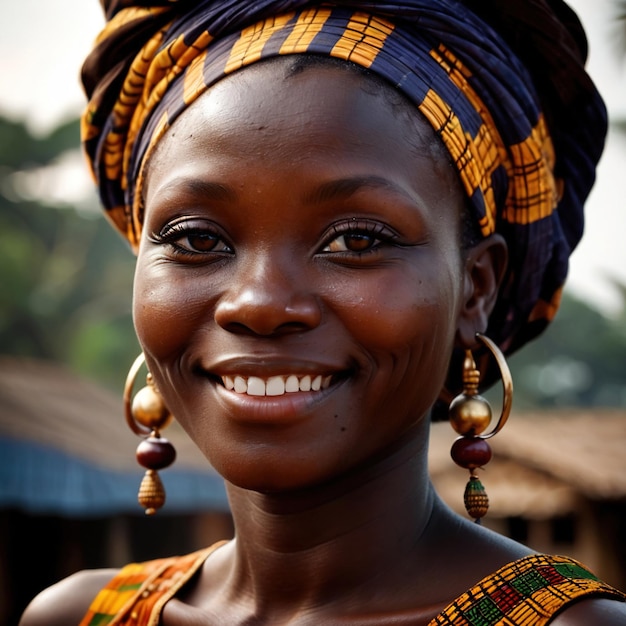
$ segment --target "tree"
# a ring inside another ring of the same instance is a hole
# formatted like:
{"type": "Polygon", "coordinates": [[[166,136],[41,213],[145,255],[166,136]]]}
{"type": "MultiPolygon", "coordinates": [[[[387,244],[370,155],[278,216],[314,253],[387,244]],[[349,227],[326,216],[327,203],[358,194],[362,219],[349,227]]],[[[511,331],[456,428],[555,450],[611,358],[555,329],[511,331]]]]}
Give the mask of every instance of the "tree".
{"type": "Polygon", "coordinates": [[[556,318],[540,337],[525,347],[509,360],[515,383],[517,407],[594,406],[626,407],[626,379],[624,368],[626,361],[626,309],[622,307],[622,314],[614,318],[607,317],[581,300],[566,293],[556,318]]]}
{"type": "Polygon", "coordinates": [[[23,123],[0,119],[0,226],[3,242],[0,251],[0,280],[4,288],[0,294],[0,343],[5,354],[43,358],[65,363],[78,372],[94,378],[118,390],[123,382],[124,371],[138,350],[132,327],[130,312],[130,298],[134,259],[128,248],[98,211],[95,196],[87,199],[93,210],[78,211],[63,201],[52,203],[38,199],[34,189],[47,168],[51,168],[70,151],[79,150],[78,120],[65,123],[44,138],[34,137],[23,123]]]}

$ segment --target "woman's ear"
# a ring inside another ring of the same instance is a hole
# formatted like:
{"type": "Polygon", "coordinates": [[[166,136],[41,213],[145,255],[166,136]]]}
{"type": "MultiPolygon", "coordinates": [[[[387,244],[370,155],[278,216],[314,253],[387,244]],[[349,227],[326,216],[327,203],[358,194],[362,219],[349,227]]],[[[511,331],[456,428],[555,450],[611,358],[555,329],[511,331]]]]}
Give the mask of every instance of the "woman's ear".
{"type": "Polygon", "coordinates": [[[499,289],[506,271],[508,260],[508,249],[504,238],[498,234],[494,234],[467,250],[465,260],[464,295],[458,321],[457,334],[457,344],[463,348],[472,348],[476,346],[475,336],[477,332],[486,332],[488,320],[496,301],[499,289]]]}

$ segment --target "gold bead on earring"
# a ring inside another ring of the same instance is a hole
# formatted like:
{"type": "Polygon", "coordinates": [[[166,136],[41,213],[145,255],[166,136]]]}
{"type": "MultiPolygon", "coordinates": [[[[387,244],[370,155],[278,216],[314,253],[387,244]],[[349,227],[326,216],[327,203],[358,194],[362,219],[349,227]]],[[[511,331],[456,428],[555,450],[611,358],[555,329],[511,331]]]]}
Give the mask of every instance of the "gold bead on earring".
{"type": "Polygon", "coordinates": [[[144,438],[137,447],[136,456],[137,460],[146,470],[139,489],[138,500],[145,510],[146,515],[152,515],[164,505],[166,497],[165,490],[157,471],[172,465],[176,457],[176,452],[172,444],[160,435],[160,430],[166,427],[172,420],[172,416],[165,404],[155,384],[151,373],[147,374],[145,387],[139,390],[131,400],[133,386],[138,373],[145,360],[143,352],[135,361],[129,372],[124,389],[124,403],[127,422],[134,433],[144,438]]]}
{"type": "Polygon", "coordinates": [[[501,430],[508,418],[511,409],[513,388],[510,371],[503,355],[495,343],[483,335],[477,333],[476,337],[492,352],[500,369],[503,386],[503,402],[501,415],[495,427],[490,432],[484,433],[491,422],[492,414],[491,406],[478,392],[480,376],[470,349],[466,351],[463,367],[463,392],[453,399],[449,407],[449,419],[454,430],[461,435],[453,444],[451,450],[451,457],[457,465],[469,470],[470,476],[464,492],[464,504],[469,516],[479,523],[481,518],[488,512],[489,500],[484,487],[477,474],[477,470],[484,467],[491,459],[492,452],[487,440],[501,430]]]}

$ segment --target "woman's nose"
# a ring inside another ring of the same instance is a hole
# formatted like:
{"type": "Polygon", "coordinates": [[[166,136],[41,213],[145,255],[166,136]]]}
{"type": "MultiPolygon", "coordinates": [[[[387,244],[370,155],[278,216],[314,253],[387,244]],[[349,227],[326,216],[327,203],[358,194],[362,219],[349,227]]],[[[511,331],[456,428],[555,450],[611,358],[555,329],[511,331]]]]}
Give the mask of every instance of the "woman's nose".
{"type": "Polygon", "coordinates": [[[231,332],[245,332],[265,336],[301,332],[315,328],[320,324],[322,313],[319,298],[311,292],[304,276],[287,263],[279,264],[274,261],[255,264],[253,269],[241,267],[218,302],[215,313],[215,320],[222,327],[231,332]]]}

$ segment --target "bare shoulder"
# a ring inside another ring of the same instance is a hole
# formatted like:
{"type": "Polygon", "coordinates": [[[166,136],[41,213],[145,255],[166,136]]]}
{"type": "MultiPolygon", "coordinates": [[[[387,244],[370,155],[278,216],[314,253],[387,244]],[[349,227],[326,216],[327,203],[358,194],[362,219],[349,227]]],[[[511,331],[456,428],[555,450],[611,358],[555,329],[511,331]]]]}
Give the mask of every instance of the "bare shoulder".
{"type": "Polygon", "coordinates": [[[550,622],[551,626],[588,626],[592,624],[596,624],[604,626],[624,626],[626,623],[626,602],[622,602],[617,600],[602,598],[590,598],[576,603],[572,605],[558,615],[550,622]]]}
{"type": "Polygon", "coordinates": [[[18,626],[59,626],[78,625],[86,613],[91,602],[100,590],[118,571],[114,569],[98,569],[96,570],[84,570],[76,573],[41,591],[29,604],[22,616],[18,626]]]}

